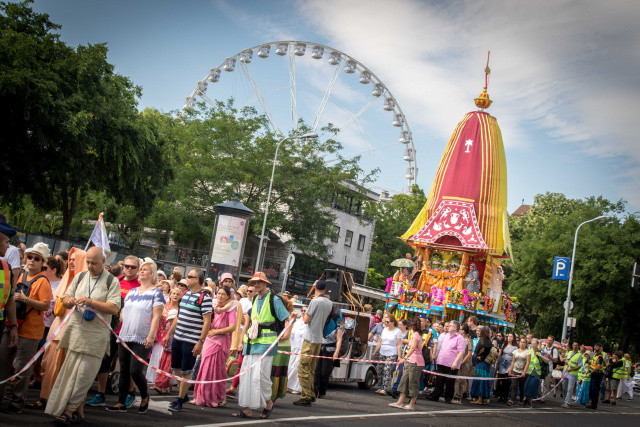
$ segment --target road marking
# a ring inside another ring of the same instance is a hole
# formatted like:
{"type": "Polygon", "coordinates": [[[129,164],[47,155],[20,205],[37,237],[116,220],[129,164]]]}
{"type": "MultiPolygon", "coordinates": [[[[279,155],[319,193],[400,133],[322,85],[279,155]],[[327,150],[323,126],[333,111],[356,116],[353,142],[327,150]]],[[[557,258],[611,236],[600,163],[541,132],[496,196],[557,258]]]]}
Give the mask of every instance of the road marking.
{"type": "MultiPolygon", "coordinates": [[[[266,419],[242,419],[242,421],[222,423],[196,424],[189,427],[226,426],[235,426],[251,424],[291,422],[302,422],[306,421],[360,419],[366,418],[417,415],[455,415],[479,413],[497,413],[506,414],[514,411],[529,414],[549,414],[553,413],[564,414],[573,414],[608,415],[612,414],[619,415],[638,415],[640,412],[626,412],[620,413],[604,412],[576,411],[554,410],[554,408],[532,410],[527,408],[511,408],[508,412],[503,408],[487,409],[474,408],[468,409],[450,410],[446,409],[431,411],[413,411],[367,414],[332,415],[324,416],[317,416],[297,417],[266,419]]],[[[255,414],[259,414],[259,411],[254,411],[255,414]]]]}

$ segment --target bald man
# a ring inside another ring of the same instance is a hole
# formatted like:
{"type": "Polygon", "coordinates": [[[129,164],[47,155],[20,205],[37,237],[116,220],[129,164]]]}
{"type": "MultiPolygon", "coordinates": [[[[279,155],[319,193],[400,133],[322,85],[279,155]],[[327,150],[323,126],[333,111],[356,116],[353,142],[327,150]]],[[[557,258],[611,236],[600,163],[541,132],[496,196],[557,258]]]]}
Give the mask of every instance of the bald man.
{"type": "Polygon", "coordinates": [[[56,422],[60,424],[84,421],[84,399],[97,374],[108,345],[110,332],[107,326],[96,317],[92,318],[92,313],[84,310],[89,306],[102,315],[109,324],[112,315],[117,315],[121,305],[119,281],[103,268],[105,259],[100,248],[92,247],[86,253],[87,272],[76,275],[63,297],[63,305],[68,309],[75,307],[67,327],[61,336],[58,348],[67,350],[66,356],[47,404],[45,412],[56,417],[56,422]]]}

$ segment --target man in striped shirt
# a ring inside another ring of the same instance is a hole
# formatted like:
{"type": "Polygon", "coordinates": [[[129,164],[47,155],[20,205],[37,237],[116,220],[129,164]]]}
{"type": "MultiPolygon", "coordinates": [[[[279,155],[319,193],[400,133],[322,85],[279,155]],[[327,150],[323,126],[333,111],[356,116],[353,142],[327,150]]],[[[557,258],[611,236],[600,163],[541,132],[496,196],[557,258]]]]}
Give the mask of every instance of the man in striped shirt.
{"type": "MultiPolygon", "coordinates": [[[[187,284],[188,290],[180,300],[178,316],[174,320],[165,338],[165,346],[173,336],[171,347],[172,357],[171,366],[176,375],[180,376],[184,379],[190,379],[196,358],[200,353],[210,328],[212,315],[212,298],[203,290],[204,278],[204,272],[199,269],[192,269],[187,276],[187,284]]],[[[190,383],[180,381],[178,397],[170,405],[168,410],[176,412],[182,410],[182,404],[188,400],[187,395],[190,383]]]]}

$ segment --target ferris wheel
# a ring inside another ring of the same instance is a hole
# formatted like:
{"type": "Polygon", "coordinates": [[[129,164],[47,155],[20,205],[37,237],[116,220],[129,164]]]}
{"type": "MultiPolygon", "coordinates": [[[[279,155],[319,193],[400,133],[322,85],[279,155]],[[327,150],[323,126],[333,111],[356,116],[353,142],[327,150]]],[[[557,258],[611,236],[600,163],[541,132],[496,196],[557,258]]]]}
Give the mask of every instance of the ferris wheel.
{"type": "MultiPolygon", "coordinates": [[[[386,187],[394,187],[394,182],[405,182],[404,191],[408,192],[417,179],[416,152],[411,132],[405,116],[396,99],[386,85],[366,66],[354,58],[336,49],[320,44],[301,41],[275,41],[244,49],[211,69],[197,84],[185,101],[183,110],[194,108],[201,100],[215,107],[216,100],[245,98],[246,104],[252,104],[262,110],[275,134],[283,136],[292,130],[297,130],[301,119],[305,119],[313,132],[325,139],[340,137],[351,141],[344,153],[345,157],[356,156],[369,158],[371,169],[378,168],[387,176],[385,183],[386,187]],[[323,130],[330,122],[335,130],[329,133],[323,130]],[[382,108],[372,109],[377,102],[382,108]],[[225,73],[236,74],[230,79],[225,73]]],[[[333,159],[324,159],[329,164],[333,159]]]]}

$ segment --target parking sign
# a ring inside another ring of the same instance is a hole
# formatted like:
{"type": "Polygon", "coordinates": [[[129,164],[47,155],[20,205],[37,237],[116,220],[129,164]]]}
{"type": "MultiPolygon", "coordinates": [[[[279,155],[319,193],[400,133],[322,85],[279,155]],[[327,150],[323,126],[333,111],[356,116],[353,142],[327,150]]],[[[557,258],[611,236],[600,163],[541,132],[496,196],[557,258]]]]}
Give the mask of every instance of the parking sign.
{"type": "Polygon", "coordinates": [[[568,257],[554,257],[552,276],[552,279],[565,280],[565,281],[569,279],[569,275],[571,259],[568,257]]]}

